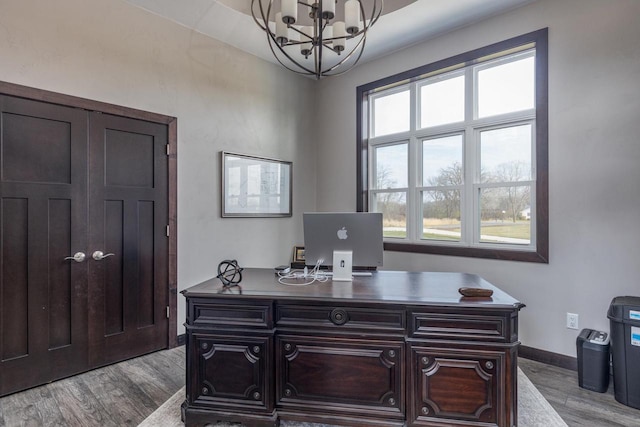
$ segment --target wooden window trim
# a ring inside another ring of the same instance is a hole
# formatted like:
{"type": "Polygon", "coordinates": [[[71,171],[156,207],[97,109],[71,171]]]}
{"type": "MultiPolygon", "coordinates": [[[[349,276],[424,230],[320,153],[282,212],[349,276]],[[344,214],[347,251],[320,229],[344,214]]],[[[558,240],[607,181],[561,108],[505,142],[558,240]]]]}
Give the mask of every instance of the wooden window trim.
{"type": "Polygon", "coordinates": [[[548,123],[548,28],[545,28],[416,68],[357,87],[356,111],[357,211],[364,212],[368,210],[369,203],[368,190],[368,109],[368,95],[374,91],[420,79],[432,73],[461,66],[466,66],[480,62],[501,52],[517,49],[524,46],[535,44],[536,54],[536,201],[536,251],[524,251],[493,248],[465,247],[393,242],[384,242],[384,249],[390,251],[421,253],[541,263],[549,263],[549,202],[548,123]]]}

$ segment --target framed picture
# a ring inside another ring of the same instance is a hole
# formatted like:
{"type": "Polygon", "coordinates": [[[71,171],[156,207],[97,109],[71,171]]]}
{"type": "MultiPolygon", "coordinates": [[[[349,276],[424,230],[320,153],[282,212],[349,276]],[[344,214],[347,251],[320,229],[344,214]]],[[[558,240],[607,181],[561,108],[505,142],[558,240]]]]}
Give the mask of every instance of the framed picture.
{"type": "Polygon", "coordinates": [[[221,152],[222,169],[222,213],[222,217],[292,217],[292,162],[226,152],[221,152]]]}
{"type": "Polygon", "coordinates": [[[294,246],[293,255],[293,263],[300,263],[304,264],[305,262],[305,250],[304,246],[294,246]]]}

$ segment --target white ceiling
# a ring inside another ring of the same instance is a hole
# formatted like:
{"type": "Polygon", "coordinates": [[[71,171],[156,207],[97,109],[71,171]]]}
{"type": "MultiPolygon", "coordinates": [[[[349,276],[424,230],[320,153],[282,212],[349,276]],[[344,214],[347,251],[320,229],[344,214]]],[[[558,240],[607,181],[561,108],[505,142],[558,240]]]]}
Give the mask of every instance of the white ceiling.
{"type": "MultiPolygon", "coordinates": [[[[536,0],[416,0],[412,3],[406,0],[385,0],[387,8],[395,9],[399,3],[408,5],[387,13],[380,19],[368,34],[366,47],[361,62],[370,60],[449,31],[526,4],[536,0]]],[[[204,34],[268,61],[276,62],[268,46],[266,34],[259,29],[250,15],[251,0],[124,0],[127,2],[178,23],[193,30],[204,34]]]]}

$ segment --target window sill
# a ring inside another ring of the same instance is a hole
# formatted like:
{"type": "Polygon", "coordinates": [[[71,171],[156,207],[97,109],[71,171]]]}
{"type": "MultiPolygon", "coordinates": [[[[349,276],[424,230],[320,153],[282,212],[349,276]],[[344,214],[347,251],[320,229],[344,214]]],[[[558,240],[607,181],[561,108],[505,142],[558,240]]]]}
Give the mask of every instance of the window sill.
{"type": "Polygon", "coordinates": [[[455,256],[503,260],[542,263],[548,264],[548,254],[538,249],[538,251],[522,251],[487,248],[454,247],[450,246],[402,243],[390,242],[384,242],[384,251],[406,252],[455,256]]]}

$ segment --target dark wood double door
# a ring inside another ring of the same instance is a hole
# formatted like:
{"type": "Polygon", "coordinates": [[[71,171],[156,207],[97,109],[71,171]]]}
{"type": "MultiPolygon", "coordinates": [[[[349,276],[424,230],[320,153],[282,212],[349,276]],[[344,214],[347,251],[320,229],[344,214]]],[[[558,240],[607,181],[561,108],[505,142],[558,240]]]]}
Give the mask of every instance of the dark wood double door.
{"type": "Polygon", "coordinates": [[[74,374],[99,366],[167,347],[167,171],[167,126],[159,124],[10,96],[0,96],[0,396],[74,374]]]}

